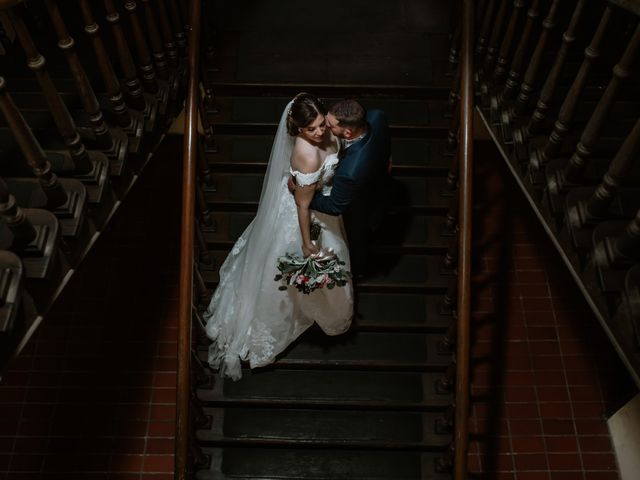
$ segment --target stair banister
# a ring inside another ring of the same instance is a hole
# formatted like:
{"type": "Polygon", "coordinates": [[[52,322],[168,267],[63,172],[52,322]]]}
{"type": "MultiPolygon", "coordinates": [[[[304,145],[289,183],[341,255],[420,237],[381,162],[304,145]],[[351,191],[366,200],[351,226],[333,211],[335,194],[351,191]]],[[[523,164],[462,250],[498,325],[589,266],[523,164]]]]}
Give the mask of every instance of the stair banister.
{"type": "Polygon", "coordinates": [[[468,425],[470,382],[469,376],[471,291],[470,286],[471,269],[472,181],[473,151],[474,70],[473,46],[474,26],[474,0],[463,0],[463,7],[461,53],[461,70],[459,148],[460,174],[459,180],[460,230],[459,238],[460,244],[458,266],[458,319],[456,353],[456,392],[454,480],[463,480],[467,479],[468,425]]]}
{"type": "Polygon", "coordinates": [[[191,0],[190,5],[190,21],[188,61],[189,72],[187,96],[185,106],[185,121],[183,155],[182,197],[181,218],[180,261],[180,279],[179,293],[177,393],[175,461],[174,479],[179,480],[187,480],[189,476],[190,413],[189,409],[190,397],[191,321],[192,316],[194,239],[195,198],[197,158],[197,125],[199,93],[199,73],[198,75],[201,0],[191,0]]]}

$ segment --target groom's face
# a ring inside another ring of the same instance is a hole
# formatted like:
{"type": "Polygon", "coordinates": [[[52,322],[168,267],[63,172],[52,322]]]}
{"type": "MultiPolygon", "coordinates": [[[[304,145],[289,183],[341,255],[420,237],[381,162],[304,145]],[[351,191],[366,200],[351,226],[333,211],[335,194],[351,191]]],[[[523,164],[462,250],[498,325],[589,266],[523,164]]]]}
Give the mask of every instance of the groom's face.
{"type": "Polygon", "coordinates": [[[350,138],[350,130],[339,126],[339,123],[335,116],[329,113],[325,116],[327,128],[328,126],[332,132],[336,137],[341,138],[350,138]]]}

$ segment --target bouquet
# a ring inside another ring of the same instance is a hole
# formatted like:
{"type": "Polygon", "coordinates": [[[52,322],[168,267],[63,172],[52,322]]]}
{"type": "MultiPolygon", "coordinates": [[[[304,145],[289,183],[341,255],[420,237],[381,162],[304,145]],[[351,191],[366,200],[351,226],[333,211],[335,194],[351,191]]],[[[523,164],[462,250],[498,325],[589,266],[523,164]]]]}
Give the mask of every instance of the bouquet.
{"type": "MultiPolygon", "coordinates": [[[[319,252],[306,258],[298,254],[288,253],[278,258],[277,267],[280,273],[275,276],[274,280],[282,283],[278,290],[286,290],[289,286],[293,286],[299,291],[305,294],[309,294],[319,288],[333,289],[337,286],[345,286],[352,274],[344,268],[345,262],[340,260],[333,250],[321,248],[319,252]]],[[[311,226],[311,240],[318,241],[321,231],[321,225],[314,221],[311,226]]]]}

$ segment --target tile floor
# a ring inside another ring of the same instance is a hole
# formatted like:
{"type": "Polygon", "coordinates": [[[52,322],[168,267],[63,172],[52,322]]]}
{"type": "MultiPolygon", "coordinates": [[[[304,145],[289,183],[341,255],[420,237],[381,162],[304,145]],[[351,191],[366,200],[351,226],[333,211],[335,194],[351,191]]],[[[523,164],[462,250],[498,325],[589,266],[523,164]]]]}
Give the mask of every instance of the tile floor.
{"type": "MultiPolygon", "coordinates": [[[[540,225],[528,213],[524,198],[512,183],[503,168],[485,169],[479,163],[476,195],[479,209],[485,215],[477,215],[477,266],[474,281],[477,297],[473,318],[475,329],[472,428],[474,435],[469,456],[471,469],[476,472],[495,472],[492,478],[522,480],[613,480],[619,478],[605,419],[635,389],[599,325],[540,225]]],[[[491,153],[480,147],[477,152],[491,153]]]]}
{"type": "MultiPolygon", "coordinates": [[[[176,161],[168,148],[166,159],[158,157],[125,205],[111,231],[105,234],[22,355],[16,360],[0,386],[0,479],[79,480],[170,480],[173,473],[177,275],[177,171],[165,164],[176,161]]],[[[609,345],[540,228],[517,195],[507,189],[508,203],[503,188],[509,181],[494,170],[479,168],[478,198],[479,220],[476,230],[478,261],[474,280],[478,293],[474,311],[475,333],[473,376],[473,405],[470,465],[477,477],[516,480],[611,480],[619,478],[603,416],[629,391],[629,382],[609,345]]]]}

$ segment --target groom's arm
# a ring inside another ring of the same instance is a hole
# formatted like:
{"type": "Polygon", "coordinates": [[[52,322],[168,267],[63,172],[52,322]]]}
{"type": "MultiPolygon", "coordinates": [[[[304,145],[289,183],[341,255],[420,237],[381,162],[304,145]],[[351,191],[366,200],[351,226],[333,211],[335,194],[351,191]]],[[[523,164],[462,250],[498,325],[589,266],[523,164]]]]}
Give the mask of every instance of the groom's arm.
{"type": "Polygon", "coordinates": [[[346,177],[335,176],[330,196],[324,196],[319,192],[315,194],[310,207],[311,209],[335,216],[342,214],[349,206],[352,202],[356,194],[358,187],[357,183],[352,179],[346,177]]]}

